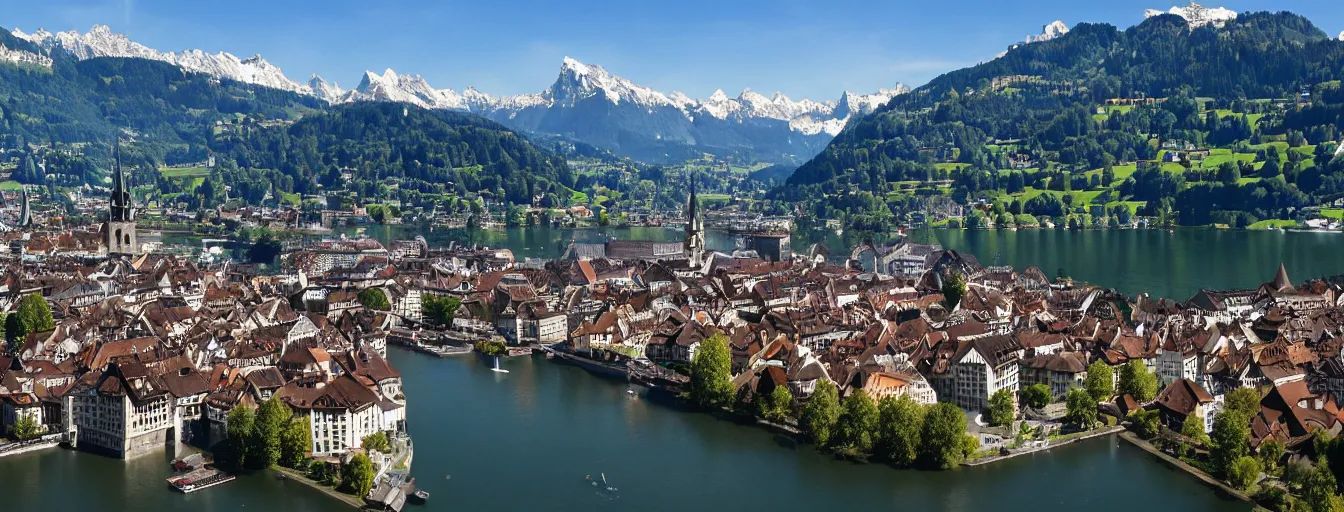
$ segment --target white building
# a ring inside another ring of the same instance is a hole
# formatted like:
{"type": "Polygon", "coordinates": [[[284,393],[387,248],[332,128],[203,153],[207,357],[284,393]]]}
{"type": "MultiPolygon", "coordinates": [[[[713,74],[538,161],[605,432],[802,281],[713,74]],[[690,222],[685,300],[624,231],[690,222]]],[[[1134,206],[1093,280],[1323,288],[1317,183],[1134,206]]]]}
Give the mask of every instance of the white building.
{"type": "Polygon", "coordinates": [[[954,378],[953,397],[941,397],[946,401],[950,401],[967,410],[980,410],[986,408],[990,397],[999,390],[1006,389],[1015,394],[1019,388],[1018,346],[1015,340],[1008,336],[988,336],[965,341],[950,361],[954,378]]]}

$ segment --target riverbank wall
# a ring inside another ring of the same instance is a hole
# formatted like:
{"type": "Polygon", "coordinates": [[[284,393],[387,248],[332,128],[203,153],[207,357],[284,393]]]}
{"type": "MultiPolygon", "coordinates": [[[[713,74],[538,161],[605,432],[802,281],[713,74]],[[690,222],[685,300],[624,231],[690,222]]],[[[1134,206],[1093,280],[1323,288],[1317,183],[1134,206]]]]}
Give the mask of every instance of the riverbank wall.
{"type": "Polygon", "coordinates": [[[60,439],[55,439],[16,446],[6,445],[0,446],[0,458],[9,456],[13,456],[56,447],[60,444],[60,439]]]}
{"type": "Polygon", "coordinates": [[[1268,511],[1268,509],[1260,506],[1248,495],[1205,472],[1187,463],[1165,453],[1150,443],[1140,438],[1132,432],[1126,432],[1119,434],[1121,438],[1153,455],[1167,464],[1183,471],[1189,474],[1206,485],[1219,491],[1252,505],[1256,511],[1268,511]]]}
{"type": "Polygon", "coordinates": [[[965,461],[960,465],[968,467],[981,466],[1010,459],[1015,457],[1049,450],[1082,441],[1108,435],[1114,434],[1125,430],[1123,426],[1118,425],[1098,430],[1076,437],[1043,446],[1011,453],[1007,455],[988,457],[965,461]]]}
{"type": "Polygon", "coordinates": [[[311,479],[301,472],[297,470],[276,466],[275,471],[282,473],[287,481],[296,482],[307,486],[317,490],[356,509],[362,509],[365,505],[363,501],[359,498],[336,490],[311,479]]]}

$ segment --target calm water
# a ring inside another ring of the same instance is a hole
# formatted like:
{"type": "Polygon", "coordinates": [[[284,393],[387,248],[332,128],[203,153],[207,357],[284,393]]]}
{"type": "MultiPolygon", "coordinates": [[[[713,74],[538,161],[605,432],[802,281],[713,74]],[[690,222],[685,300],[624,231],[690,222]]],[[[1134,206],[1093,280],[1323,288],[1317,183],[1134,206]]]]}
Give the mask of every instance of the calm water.
{"type": "MultiPolygon", "coordinates": [[[[683,411],[642,398],[628,398],[625,384],[602,379],[578,369],[531,358],[509,359],[502,364],[512,373],[496,374],[475,356],[441,360],[394,349],[390,357],[402,373],[412,403],[407,426],[417,443],[413,474],[432,495],[429,505],[406,510],[624,510],[657,511],[719,510],[831,510],[839,503],[855,509],[978,511],[993,510],[1133,510],[1131,499],[1116,499],[1117,485],[1145,497],[1145,509],[1181,511],[1247,510],[1116,438],[1098,439],[987,467],[944,472],[900,471],[877,465],[857,465],[834,460],[762,430],[683,411]],[[600,495],[584,477],[605,473],[616,493],[600,495]]],[[[0,482],[4,482],[4,510],[281,510],[285,511],[348,510],[344,505],[300,485],[259,474],[186,496],[171,492],[162,481],[167,472],[165,458],[151,456],[127,462],[53,448],[43,453],[0,459],[0,482]]]]}
{"type": "MultiPolygon", "coordinates": [[[[1050,277],[1061,274],[1131,294],[1145,293],[1185,301],[1202,287],[1213,289],[1253,288],[1272,279],[1282,260],[1294,282],[1327,275],[1344,274],[1344,233],[1250,231],[1189,228],[1170,232],[1159,230],[1100,230],[1078,231],[1056,230],[925,230],[913,232],[910,238],[973,254],[985,265],[1011,265],[1020,269],[1036,264],[1050,277]]],[[[438,230],[427,233],[409,226],[371,226],[364,233],[384,241],[424,234],[432,246],[446,245],[450,240],[511,249],[517,258],[554,258],[560,256],[570,241],[599,242],[609,238],[667,241],[681,240],[682,232],[664,228],[618,228],[588,229],[518,228],[486,231],[438,230]]],[[[858,241],[828,233],[796,234],[792,243],[794,250],[803,253],[813,241],[827,245],[834,260],[843,261],[858,241]]],[[[711,249],[731,252],[735,244],[732,237],[712,231],[706,239],[711,249]]]]}
{"type": "Polygon", "coordinates": [[[1012,265],[1019,269],[1036,264],[1051,278],[1061,272],[1073,278],[1117,289],[1127,294],[1148,293],[1154,297],[1167,297],[1183,301],[1194,295],[1201,287],[1213,289],[1253,288],[1272,279],[1281,261],[1295,283],[1319,277],[1344,273],[1344,233],[1246,231],[1191,228],[1168,233],[1160,230],[1109,230],[1087,231],[1044,230],[994,231],[942,230],[918,233],[913,236],[937,240],[942,246],[972,253],[985,265],[997,264],[1012,265]]]}

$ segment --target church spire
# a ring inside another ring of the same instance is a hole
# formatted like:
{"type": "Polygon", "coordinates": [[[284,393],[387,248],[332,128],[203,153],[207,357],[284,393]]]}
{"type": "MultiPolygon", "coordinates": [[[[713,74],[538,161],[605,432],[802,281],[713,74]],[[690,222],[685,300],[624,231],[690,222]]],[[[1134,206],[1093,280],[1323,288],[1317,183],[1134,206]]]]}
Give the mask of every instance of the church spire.
{"type": "Polygon", "coordinates": [[[31,223],[30,198],[26,186],[23,186],[21,194],[21,207],[18,222],[19,226],[28,227],[31,223]]]}
{"type": "Polygon", "coordinates": [[[110,220],[124,222],[133,220],[131,197],[120,162],[120,145],[118,136],[114,149],[114,171],[112,189],[110,200],[110,220]]]}

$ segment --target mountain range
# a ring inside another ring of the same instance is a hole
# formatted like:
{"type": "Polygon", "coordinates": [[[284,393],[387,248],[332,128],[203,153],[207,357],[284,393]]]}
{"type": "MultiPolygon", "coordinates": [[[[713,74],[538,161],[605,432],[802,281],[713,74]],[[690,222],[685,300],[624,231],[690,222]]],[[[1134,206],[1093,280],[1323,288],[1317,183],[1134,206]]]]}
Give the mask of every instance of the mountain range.
{"type": "Polygon", "coordinates": [[[901,84],[866,95],[845,91],[835,101],[794,100],[777,91],[770,97],[748,89],[731,98],[721,90],[700,101],[679,92],[665,93],[634,83],[603,68],[566,57],[552,86],[538,93],[496,97],[469,87],[460,92],[432,87],[421,75],[399,74],[390,68],[381,73],[366,71],[357,87],[349,91],[315,74],[304,84],[289,79],[279,67],[256,55],[242,59],[228,52],[210,53],[199,50],[165,53],[140,44],[104,25],[96,25],[86,33],[13,30],[12,35],[41,49],[45,55],[0,50],[0,59],[50,65],[50,54],[60,51],[80,61],[100,57],[132,57],[167,62],[189,71],[311,96],[333,104],[366,101],[403,102],[427,108],[453,110],[479,114],[521,131],[565,136],[644,161],[672,161],[705,153],[740,156],[755,160],[799,163],[818,153],[854,115],[867,115],[894,97],[910,90],[901,84]]]}

